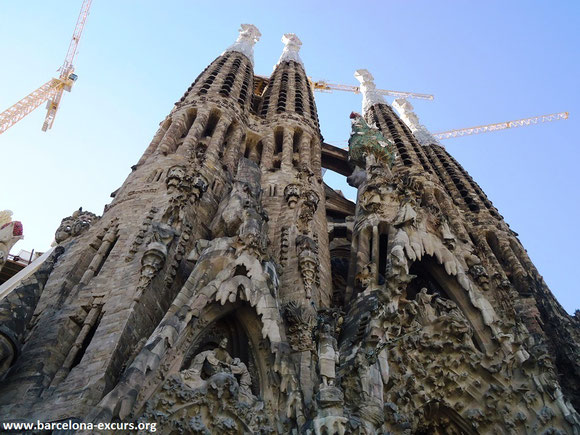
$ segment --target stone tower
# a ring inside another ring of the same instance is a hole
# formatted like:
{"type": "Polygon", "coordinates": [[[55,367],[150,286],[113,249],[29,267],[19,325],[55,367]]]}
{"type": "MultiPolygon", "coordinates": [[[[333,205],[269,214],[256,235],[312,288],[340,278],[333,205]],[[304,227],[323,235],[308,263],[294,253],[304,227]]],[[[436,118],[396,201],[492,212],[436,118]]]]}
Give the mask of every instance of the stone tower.
{"type": "Polygon", "coordinates": [[[254,25],[242,25],[238,40],[204,70],[175,105],[101,217],[82,210],[63,220],[55,238],[58,245],[49,258],[0,302],[0,421],[73,422],[88,433],[98,432],[96,423],[111,423],[166,433],[457,433],[579,433],[580,323],[560,308],[515,235],[468,173],[435,141],[405,100],[394,101],[400,118],[378,93],[367,70],[356,71],[363,94],[363,115],[353,114],[349,152],[322,143],[314,97],[299,52],[301,42],[295,34],[283,35],[284,50],[269,79],[253,75],[253,47],[261,35],[254,25]],[[358,191],[356,205],[322,182],[321,167],[341,172],[358,191]]]}

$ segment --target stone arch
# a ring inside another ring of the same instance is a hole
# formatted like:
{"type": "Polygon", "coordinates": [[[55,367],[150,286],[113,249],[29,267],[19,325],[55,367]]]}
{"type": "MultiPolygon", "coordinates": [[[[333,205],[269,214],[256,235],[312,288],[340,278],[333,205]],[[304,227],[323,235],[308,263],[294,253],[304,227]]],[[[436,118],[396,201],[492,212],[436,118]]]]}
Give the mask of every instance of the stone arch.
{"type": "Polygon", "coordinates": [[[423,407],[423,411],[425,419],[422,427],[418,428],[417,435],[467,435],[476,435],[477,433],[469,422],[453,409],[438,401],[430,401],[423,407]]]}
{"type": "Polygon", "coordinates": [[[481,310],[473,304],[469,294],[458,281],[456,277],[450,276],[434,257],[427,255],[410,264],[409,273],[416,276],[408,283],[407,288],[410,293],[407,297],[413,299],[415,294],[419,292],[421,286],[430,282],[433,287],[428,288],[429,292],[438,294],[439,297],[450,299],[455,303],[464,315],[472,327],[474,334],[473,338],[477,347],[486,353],[491,354],[497,347],[492,340],[492,336],[482,316],[481,310]]]}
{"type": "Polygon", "coordinates": [[[216,348],[220,338],[228,338],[228,351],[233,358],[239,357],[248,367],[252,376],[252,391],[263,400],[271,400],[275,397],[268,379],[268,366],[274,366],[275,356],[270,351],[267,344],[270,340],[263,338],[261,328],[261,321],[257,312],[249,303],[241,300],[234,303],[219,304],[215,302],[204,309],[200,317],[191,324],[192,335],[185,345],[188,349],[182,348],[178,350],[182,357],[177,359],[172,365],[172,370],[179,370],[189,367],[193,357],[203,351],[216,348]],[[234,331],[230,330],[223,336],[214,330],[215,326],[236,327],[241,328],[234,331]],[[242,348],[245,343],[246,348],[242,348]]]}

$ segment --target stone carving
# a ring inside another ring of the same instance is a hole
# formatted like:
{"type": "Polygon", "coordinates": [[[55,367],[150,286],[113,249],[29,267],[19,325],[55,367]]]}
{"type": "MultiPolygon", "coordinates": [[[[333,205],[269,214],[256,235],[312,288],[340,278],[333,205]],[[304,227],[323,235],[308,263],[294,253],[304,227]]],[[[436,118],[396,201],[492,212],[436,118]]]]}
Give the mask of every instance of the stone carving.
{"type": "Polygon", "coordinates": [[[290,183],[292,184],[288,184],[284,190],[284,197],[288,204],[289,208],[293,209],[296,205],[301,195],[301,189],[299,184],[295,183],[290,183]]]}
{"type": "Polygon", "coordinates": [[[363,100],[362,105],[364,115],[375,104],[387,104],[383,96],[377,92],[376,87],[374,83],[374,78],[368,70],[364,69],[359,69],[354,73],[354,77],[360,82],[360,90],[363,96],[363,100]]]}
{"type": "Polygon", "coordinates": [[[359,382],[359,387],[360,401],[358,407],[358,416],[362,422],[367,433],[373,433],[384,423],[384,414],[383,410],[384,402],[384,386],[388,383],[389,377],[388,365],[386,361],[386,349],[384,349],[377,355],[376,349],[368,348],[366,350],[360,349],[356,355],[354,365],[359,382]]]}
{"type": "Polygon", "coordinates": [[[6,261],[10,251],[16,242],[23,238],[23,227],[20,221],[11,221],[12,212],[8,210],[0,212],[0,270],[6,261]]]}
{"type": "Polygon", "coordinates": [[[303,200],[301,209],[300,214],[300,219],[303,223],[305,225],[312,220],[317,209],[319,201],[320,200],[318,194],[312,190],[306,190],[303,194],[303,200]]]}
{"type": "Polygon", "coordinates": [[[369,263],[363,267],[356,277],[356,281],[365,294],[369,293],[380,288],[375,282],[377,273],[375,263],[369,263]]]}
{"type": "MultiPolygon", "coordinates": [[[[141,261],[141,274],[138,288],[142,289],[149,285],[149,284],[161,269],[167,259],[168,249],[176,234],[172,227],[162,223],[154,222],[152,225],[152,232],[141,261]]],[[[141,295],[139,290],[136,295],[141,295]]]]}
{"type": "Polygon", "coordinates": [[[166,185],[169,194],[174,193],[181,186],[185,179],[186,171],[185,166],[177,165],[169,168],[166,180],[166,185]]]}
{"type": "MultiPolygon", "coordinates": [[[[229,372],[227,367],[222,366],[216,372],[205,380],[199,379],[196,371],[198,367],[182,371],[179,375],[170,376],[159,393],[147,402],[145,410],[139,418],[138,422],[156,422],[158,431],[163,434],[169,434],[173,432],[210,434],[216,432],[230,434],[244,433],[248,431],[253,432],[272,433],[273,429],[267,415],[263,410],[264,404],[249,396],[245,395],[244,388],[233,372],[229,372]]],[[[204,355],[206,365],[211,365],[210,360],[223,364],[210,350],[208,355],[204,355]]],[[[231,370],[243,369],[243,363],[234,364],[232,359],[231,370]]],[[[240,377],[245,379],[245,374],[240,377]]]]}
{"type": "Polygon", "coordinates": [[[170,195],[169,204],[163,216],[163,222],[178,229],[180,228],[185,219],[185,210],[187,205],[199,202],[208,187],[208,183],[204,176],[195,170],[192,175],[187,174],[185,167],[177,164],[169,169],[166,180],[167,191],[170,195]]]}
{"type": "Polygon", "coordinates": [[[131,261],[134,257],[138,250],[140,245],[142,245],[150,228],[152,222],[154,217],[159,210],[157,207],[152,207],[147,214],[143,222],[139,231],[136,235],[128,254],[125,259],[126,263],[127,262],[131,261]]]}
{"type": "Polygon", "coordinates": [[[254,61],[253,50],[254,44],[260,40],[261,34],[256,26],[249,24],[241,24],[239,31],[239,35],[235,43],[225,50],[225,52],[232,51],[239,52],[245,55],[250,60],[253,66],[254,61]]]}
{"type": "Polygon", "coordinates": [[[288,335],[290,344],[292,348],[299,351],[312,350],[313,348],[312,329],[315,322],[315,314],[309,305],[302,305],[296,302],[292,301],[284,306],[283,312],[284,318],[288,325],[288,335]]]}
{"type": "Polygon", "coordinates": [[[336,377],[336,366],[339,361],[339,353],[336,340],[332,334],[330,325],[325,324],[319,335],[318,342],[318,356],[320,376],[321,376],[323,386],[332,386],[336,377]]]}
{"type": "Polygon", "coordinates": [[[410,102],[403,98],[396,98],[393,103],[393,107],[397,110],[403,121],[411,130],[420,144],[424,146],[434,144],[440,145],[439,141],[429,132],[425,126],[421,124],[419,119],[413,110],[414,108],[410,102]]]}
{"type": "Polygon", "coordinates": [[[281,56],[278,62],[278,64],[291,61],[296,62],[302,65],[303,63],[300,57],[299,53],[302,43],[296,35],[292,33],[287,33],[282,36],[282,41],[285,45],[281,56]]]}
{"type": "Polygon", "coordinates": [[[283,267],[285,266],[288,258],[288,252],[290,243],[289,238],[289,228],[286,226],[282,226],[280,234],[280,254],[279,258],[280,266],[283,267]]]}
{"type": "Polygon", "coordinates": [[[296,239],[296,245],[298,256],[299,268],[304,285],[307,299],[311,299],[312,295],[312,291],[318,279],[319,260],[318,257],[318,246],[314,239],[305,235],[299,235],[296,239]]]}
{"type": "Polygon", "coordinates": [[[383,136],[376,126],[369,126],[365,120],[360,114],[354,112],[350,114],[352,131],[349,140],[349,158],[353,163],[362,168],[368,169],[369,165],[379,165],[380,169],[389,168],[393,166],[395,155],[393,151],[394,145],[383,136]]]}
{"type": "Polygon", "coordinates": [[[230,373],[236,376],[239,386],[240,400],[246,403],[251,403],[257,401],[251,391],[252,380],[246,365],[238,358],[232,358],[227,351],[227,337],[221,340],[218,348],[202,352],[195,356],[189,368],[181,371],[180,374],[183,380],[184,384],[193,389],[202,387],[207,379],[219,373],[230,373]]]}
{"type": "MultiPolygon", "coordinates": [[[[315,101],[298,55],[299,39],[287,33],[282,61],[269,81],[255,76],[247,59],[259,34],[254,26],[244,25],[237,42],[193,83],[163,125],[96,228],[75,239],[77,212],[61,230],[51,267],[33,271],[17,286],[0,293],[0,421],[63,421],[71,417],[94,423],[157,423],[158,433],[227,433],[352,434],[477,433],[536,434],[579,433],[577,408],[580,403],[580,320],[568,315],[555,300],[518,240],[463,168],[441,147],[432,143],[423,147],[383,100],[367,71],[359,71],[366,118],[353,114],[349,153],[321,144],[315,101]],[[356,205],[322,183],[320,165],[354,171],[348,181],[358,188],[356,205]],[[262,205],[262,188],[271,192],[262,205]]],[[[410,119],[410,106],[400,101],[410,119]]]]}
{"type": "Polygon", "coordinates": [[[83,211],[81,207],[69,217],[63,219],[55,234],[55,240],[58,245],[68,240],[69,238],[76,237],[91,227],[91,225],[98,221],[99,217],[92,213],[87,211],[83,211]]]}

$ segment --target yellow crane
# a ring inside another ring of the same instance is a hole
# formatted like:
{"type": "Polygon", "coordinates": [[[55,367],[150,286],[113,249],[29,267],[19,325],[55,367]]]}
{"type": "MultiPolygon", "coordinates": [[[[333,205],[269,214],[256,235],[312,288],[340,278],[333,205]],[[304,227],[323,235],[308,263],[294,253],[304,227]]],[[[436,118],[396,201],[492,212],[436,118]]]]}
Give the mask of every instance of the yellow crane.
{"type": "MultiPolygon", "coordinates": [[[[313,90],[318,92],[331,93],[335,91],[352,92],[357,94],[360,93],[360,88],[356,86],[332,83],[322,80],[315,81],[309,77],[308,79],[313,90]]],[[[430,94],[425,94],[410,92],[376,89],[379,94],[391,96],[398,98],[410,98],[434,101],[434,96],[430,94]]],[[[269,81],[268,77],[260,75],[255,75],[255,91],[259,96],[269,81]]]]}
{"type": "Polygon", "coordinates": [[[58,70],[60,74],[58,78],[53,78],[0,114],[0,135],[27,115],[47,101],[47,113],[43,124],[42,131],[46,131],[52,127],[55,116],[59,108],[62,97],[64,91],[70,91],[74,83],[77,79],[77,75],[74,72],[73,62],[76,55],[78,46],[89,12],[91,6],[92,0],[83,0],[83,1],[69,48],[63,64],[58,70]]]}
{"type": "MultiPolygon", "coordinates": [[[[311,84],[314,90],[321,92],[326,92],[330,93],[336,91],[352,92],[356,94],[360,93],[360,88],[357,86],[330,83],[324,80],[314,81],[310,79],[311,84]]],[[[434,101],[434,96],[430,94],[426,94],[410,92],[376,89],[379,94],[391,96],[398,98],[410,98],[434,101]]]]}

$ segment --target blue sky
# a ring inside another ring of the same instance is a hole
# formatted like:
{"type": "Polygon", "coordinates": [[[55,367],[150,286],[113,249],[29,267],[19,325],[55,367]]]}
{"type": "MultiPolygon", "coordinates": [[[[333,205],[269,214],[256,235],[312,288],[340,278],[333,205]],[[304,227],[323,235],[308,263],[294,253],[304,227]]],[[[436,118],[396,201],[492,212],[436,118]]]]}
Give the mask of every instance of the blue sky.
{"type": "MultiPolygon", "coordinates": [[[[235,2],[161,1],[143,0],[110,1],[94,0],[75,64],[79,79],[71,94],[66,94],[52,130],[44,134],[40,129],[46,112],[42,107],[0,136],[3,187],[0,191],[0,209],[13,209],[15,219],[23,221],[25,237],[14,249],[47,250],[61,219],[81,206],[100,215],[111,193],[121,184],[150,141],[159,124],[196,76],[236,38],[239,23],[254,23],[263,34],[255,49],[255,73],[269,75],[282,50],[281,34],[295,32],[303,40],[302,57],[310,77],[346,84],[357,84],[352,72],[363,67],[372,71],[378,87],[435,94],[435,102],[411,100],[423,123],[433,132],[569,110],[570,120],[445,141],[446,149],[471,173],[517,234],[550,287],[569,313],[580,306],[576,281],[569,273],[577,268],[577,246],[580,241],[580,215],[578,171],[580,152],[578,148],[580,1],[415,1],[235,2]]],[[[30,0],[26,2],[0,1],[0,38],[3,52],[0,73],[0,111],[5,109],[57,74],[66,52],[82,1],[51,2],[30,0]]],[[[360,111],[360,94],[315,94],[324,138],[330,143],[347,139],[350,127],[348,117],[351,110],[360,111]]],[[[353,198],[342,177],[327,173],[324,180],[353,198]]]]}

